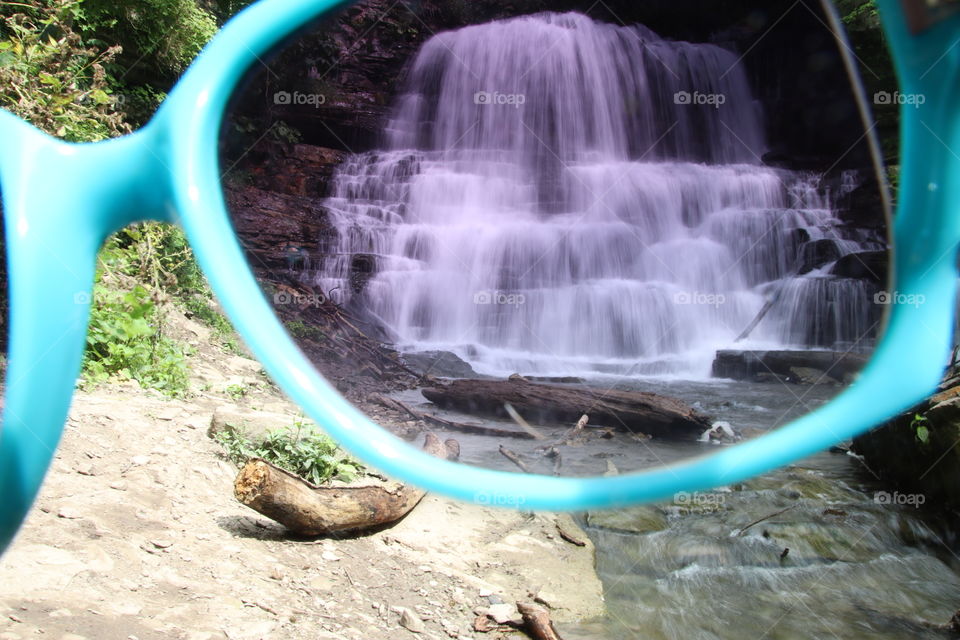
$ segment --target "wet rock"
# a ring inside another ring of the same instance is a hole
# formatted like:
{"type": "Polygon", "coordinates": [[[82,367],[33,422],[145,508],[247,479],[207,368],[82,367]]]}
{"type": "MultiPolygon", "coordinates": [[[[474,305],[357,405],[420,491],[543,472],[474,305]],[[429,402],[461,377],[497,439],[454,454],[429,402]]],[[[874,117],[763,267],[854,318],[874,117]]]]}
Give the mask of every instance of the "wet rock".
{"type": "Polygon", "coordinates": [[[588,512],[587,523],[591,526],[612,530],[643,534],[666,530],[668,526],[667,518],[660,508],[652,506],[605,511],[588,512]]]}
{"type": "Polygon", "coordinates": [[[887,285],[889,266],[889,254],[885,251],[871,251],[848,254],[839,259],[830,271],[831,275],[846,278],[850,278],[870,281],[879,286],[887,285]]]}
{"type": "Polygon", "coordinates": [[[802,275],[823,267],[830,263],[838,260],[841,256],[841,252],[835,240],[826,238],[808,242],[801,247],[799,261],[801,263],[797,274],[802,275]]]}
{"type": "Polygon", "coordinates": [[[426,352],[406,353],[401,356],[406,366],[422,375],[429,375],[444,378],[476,378],[478,374],[474,370],[471,365],[454,353],[446,351],[424,351],[426,352]]]}
{"type": "Polygon", "coordinates": [[[960,397],[953,395],[960,387],[955,386],[945,390],[918,406],[873,430],[854,439],[851,448],[853,452],[863,457],[867,466],[903,495],[913,496],[913,502],[922,501],[926,507],[944,506],[953,509],[960,509],[960,438],[960,397]]]}
{"type": "Polygon", "coordinates": [[[823,351],[758,351],[722,350],[717,352],[713,365],[713,377],[738,380],[761,381],[773,376],[783,381],[798,382],[798,371],[809,380],[816,380],[818,384],[848,383],[866,364],[868,357],[854,353],[823,351]]]}
{"type": "Polygon", "coordinates": [[[319,199],[264,190],[253,187],[244,188],[226,192],[233,223],[252,264],[262,268],[274,270],[286,270],[292,268],[289,260],[291,247],[301,250],[297,255],[315,255],[319,249],[319,242],[324,232],[328,232],[327,211],[319,199]]]}

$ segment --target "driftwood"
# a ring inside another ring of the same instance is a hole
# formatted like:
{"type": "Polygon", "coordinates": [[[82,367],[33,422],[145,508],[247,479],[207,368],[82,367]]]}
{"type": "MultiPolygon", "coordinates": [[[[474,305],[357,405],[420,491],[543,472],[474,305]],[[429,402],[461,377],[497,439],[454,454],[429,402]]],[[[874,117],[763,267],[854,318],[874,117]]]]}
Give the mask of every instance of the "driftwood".
{"type": "Polygon", "coordinates": [[[516,453],[501,445],[499,448],[499,452],[518,467],[518,468],[525,473],[530,474],[533,472],[529,468],[516,453]]]}
{"type": "Polygon", "coordinates": [[[531,426],[510,404],[504,405],[504,409],[509,417],[521,428],[535,439],[540,440],[545,440],[547,436],[545,436],[531,426]]]}
{"type": "Polygon", "coordinates": [[[750,523],[739,530],[736,535],[741,536],[749,529],[756,525],[783,514],[795,508],[795,506],[791,506],[786,508],[765,516],[750,523]]]}
{"type": "MultiPolygon", "coordinates": [[[[363,530],[396,522],[412,510],[426,494],[422,489],[396,482],[379,480],[373,477],[364,478],[364,484],[316,486],[259,458],[247,462],[236,478],[234,488],[236,497],[241,503],[274,520],[295,533],[312,536],[354,530],[363,530]]],[[[434,456],[455,460],[459,452],[459,444],[452,440],[442,443],[434,434],[426,434],[424,450],[434,456]]]]}
{"type": "Polygon", "coordinates": [[[553,625],[549,613],[545,608],[535,604],[529,603],[517,602],[517,608],[523,618],[525,630],[534,640],[563,640],[553,625]]]}
{"type": "Polygon", "coordinates": [[[574,423],[585,413],[589,413],[592,424],[657,436],[684,439],[697,439],[710,425],[710,421],[681,401],[651,393],[614,390],[605,391],[535,383],[517,379],[511,381],[481,380],[456,380],[446,385],[423,389],[422,394],[440,407],[458,410],[468,413],[502,417],[506,415],[505,405],[509,404],[528,421],[539,424],[574,423]]]}
{"type": "Polygon", "coordinates": [[[589,420],[589,416],[585,414],[578,421],[575,426],[562,437],[555,445],[569,445],[582,442],[584,438],[584,432],[589,420]]]}
{"type": "Polygon", "coordinates": [[[442,429],[478,435],[524,439],[536,439],[535,434],[527,431],[518,431],[452,421],[424,412],[420,412],[399,401],[380,394],[371,394],[370,399],[384,406],[407,414],[415,420],[422,420],[442,429]]]}

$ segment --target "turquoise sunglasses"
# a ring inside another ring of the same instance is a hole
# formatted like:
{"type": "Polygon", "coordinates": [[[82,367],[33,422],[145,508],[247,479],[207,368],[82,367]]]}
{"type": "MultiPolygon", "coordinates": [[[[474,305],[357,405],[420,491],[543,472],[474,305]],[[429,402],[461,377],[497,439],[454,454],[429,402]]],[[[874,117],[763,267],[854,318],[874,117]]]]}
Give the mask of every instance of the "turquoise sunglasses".
{"type": "MultiPolygon", "coordinates": [[[[580,510],[617,507],[666,499],[682,491],[699,491],[740,481],[788,464],[849,439],[919,402],[937,387],[951,346],[955,306],[957,245],[960,237],[960,7],[956,0],[878,0],[883,22],[895,59],[903,94],[924,94],[926,101],[903,109],[901,193],[892,233],[894,248],[893,286],[899,300],[924,299],[924,305],[893,304],[883,338],[857,382],[828,404],[769,434],[700,458],[630,475],[585,479],[520,475],[455,464],[429,456],[386,432],[342,397],[316,370],[288,335],[252,274],[232,226],[222,190],[218,138],[229,103],[248,71],[292,34],[346,4],[338,0],[263,0],[233,19],[200,56],[146,127],[124,138],[88,145],[71,145],[51,138],[0,110],[0,171],[8,253],[11,319],[4,419],[0,442],[0,551],[8,546],[34,500],[60,439],[82,358],[97,252],[109,234],[143,219],[181,224],[209,281],[237,330],[277,383],[318,424],[360,459],[399,479],[454,498],[541,510],[580,510]]],[[[835,32],[841,32],[836,16],[828,10],[835,32]]]]}

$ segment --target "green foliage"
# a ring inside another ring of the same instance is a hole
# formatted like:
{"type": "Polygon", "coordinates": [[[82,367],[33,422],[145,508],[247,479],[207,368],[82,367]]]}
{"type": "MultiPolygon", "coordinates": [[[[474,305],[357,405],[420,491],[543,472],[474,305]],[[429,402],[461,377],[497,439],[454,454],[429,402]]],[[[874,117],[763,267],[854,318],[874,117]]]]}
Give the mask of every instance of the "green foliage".
{"type": "Polygon", "coordinates": [[[138,285],[126,293],[98,284],[95,288],[84,363],[84,369],[87,379],[95,383],[114,378],[137,380],[142,386],[157,389],[170,396],[180,395],[187,389],[188,377],[183,354],[174,341],[163,335],[161,313],[145,287],[138,285]]]}
{"type": "Polygon", "coordinates": [[[174,78],[183,71],[218,30],[215,17],[192,0],[83,0],[78,21],[84,34],[96,40],[121,44],[139,68],[133,71],[139,76],[157,76],[163,78],[174,78]]]}
{"type": "Polygon", "coordinates": [[[129,130],[118,110],[105,67],[122,51],[120,46],[101,47],[88,46],[71,26],[79,9],[80,0],[48,0],[30,5],[0,2],[0,106],[26,119],[52,135],[74,142],[96,141],[121,134],[129,130]]]}
{"type": "Polygon", "coordinates": [[[914,432],[916,439],[924,445],[929,444],[929,422],[927,418],[919,414],[916,413],[911,423],[911,428],[914,432]]]}
{"type": "MultiPolygon", "coordinates": [[[[878,92],[892,93],[898,90],[898,83],[880,20],[876,0],[837,0],[835,3],[844,23],[859,66],[859,71],[869,99],[873,99],[878,92]]],[[[877,130],[885,159],[889,165],[899,165],[899,129],[900,113],[899,106],[891,102],[881,104],[875,101],[871,108],[878,125],[877,130]]],[[[897,184],[892,184],[895,194],[897,184]]]]}
{"type": "Polygon", "coordinates": [[[200,0],[199,3],[202,7],[214,15],[221,24],[237,13],[253,3],[256,0],[200,0]]]}
{"type": "Polygon", "coordinates": [[[245,385],[236,384],[232,384],[226,387],[225,392],[232,398],[237,401],[247,396],[248,390],[245,385]]]}
{"type": "Polygon", "coordinates": [[[320,328],[307,324],[300,320],[294,320],[285,324],[287,330],[292,337],[299,339],[307,339],[317,341],[324,340],[326,336],[320,328]]]}
{"type": "Polygon", "coordinates": [[[216,439],[225,449],[227,457],[239,466],[254,458],[260,458],[280,468],[287,470],[316,485],[335,479],[350,482],[364,469],[363,465],[342,451],[330,437],[320,432],[314,427],[297,421],[294,425],[271,432],[260,442],[253,442],[237,428],[226,428],[216,435],[216,439]]]}
{"type": "Polygon", "coordinates": [[[120,231],[109,239],[100,254],[100,263],[103,269],[110,273],[119,273],[130,277],[170,296],[186,313],[212,329],[230,351],[241,355],[243,351],[228,320],[215,307],[212,293],[182,230],[175,226],[161,223],[143,223],[120,231]]]}
{"type": "Polygon", "coordinates": [[[880,28],[880,19],[877,5],[875,0],[836,0],[835,4],[841,15],[843,21],[848,29],[876,29],[880,28]]]}

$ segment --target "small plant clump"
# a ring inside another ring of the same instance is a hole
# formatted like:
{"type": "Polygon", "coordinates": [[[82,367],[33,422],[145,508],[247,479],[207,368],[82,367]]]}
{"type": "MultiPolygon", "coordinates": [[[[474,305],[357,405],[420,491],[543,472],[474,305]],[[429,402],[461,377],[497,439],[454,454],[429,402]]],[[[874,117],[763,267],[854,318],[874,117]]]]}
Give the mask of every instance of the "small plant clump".
{"type": "Polygon", "coordinates": [[[316,486],[332,480],[351,482],[364,470],[364,466],[345,452],[328,436],[313,426],[298,421],[292,425],[269,433],[260,442],[254,442],[236,427],[225,428],[215,438],[224,447],[227,457],[239,466],[255,457],[295,474],[316,486]]]}
{"type": "Polygon", "coordinates": [[[98,283],[95,289],[84,362],[84,372],[87,380],[94,383],[104,382],[111,378],[136,379],[142,386],[156,389],[169,396],[181,396],[188,388],[188,373],[183,352],[177,343],[163,334],[161,313],[147,289],[139,285],[127,292],[115,290],[98,283]]]}

